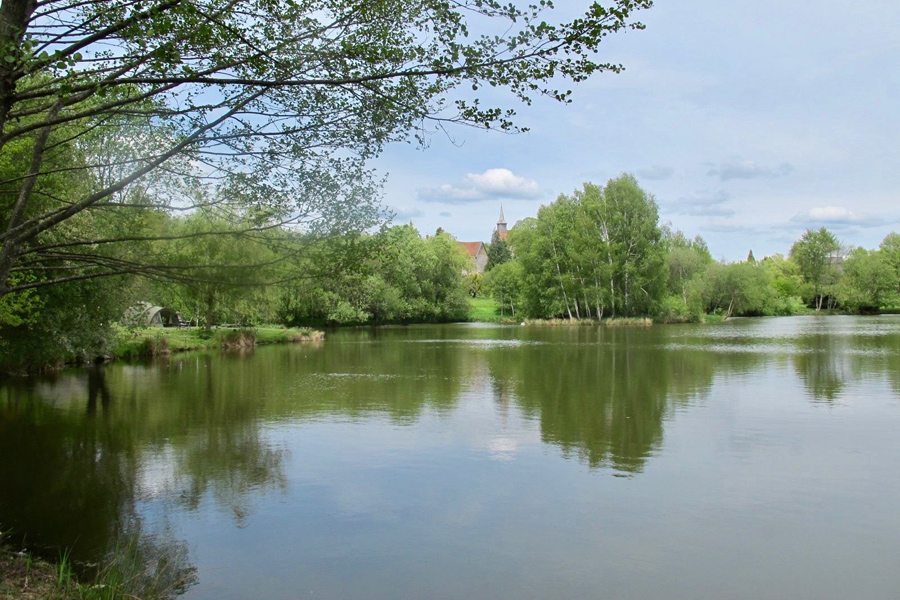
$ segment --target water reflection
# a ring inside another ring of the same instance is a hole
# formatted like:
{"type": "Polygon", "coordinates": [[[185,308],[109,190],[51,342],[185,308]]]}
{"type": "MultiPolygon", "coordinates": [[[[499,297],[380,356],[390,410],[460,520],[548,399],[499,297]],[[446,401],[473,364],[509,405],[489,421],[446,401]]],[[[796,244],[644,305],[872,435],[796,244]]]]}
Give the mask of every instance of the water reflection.
{"type": "MultiPolygon", "coordinates": [[[[380,451],[379,443],[413,457],[443,443],[440,459],[462,462],[477,448],[499,467],[514,472],[520,456],[536,444],[594,470],[608,469],[640,479],[652,460],[666,451],[666,433],[676,416],[713,401],[715,390],[739,390],[757,386],[772,396],[803,388],[810,400],[839,404],[849,391],[879,380],[900,394],[900,328],[895,320],[874,320],[870,330],[858,331],[840,321],[835,332],[817,321],[787,320],[738,321],[723,327],[684,326],[641,329],[415,327],[341,331],[324,344],[261,349],[250,356],[217,353],[178,355],[157,363],[100,367],[4,384],[0,399],[0,524],[28,534],[29,541],[50,547],[71,547],[76,558],[91,559],[106,551],[126,531],[137,532],[146,548],[178,548],[192,542],[167,529],[167,515],[199,514],[211,506],[226,516],[232,528],[249,528],[261,503],[273,499],[302,504],[304,481],[297,473],[308,456],[295,456],[310,432],[339,425],[357,425],[356,434],[386,425],[390,441],[409,439],[400,451],[380,437],[359,452],[380,451]],[[416,438],[417,425],[439,423],[416,438]]],[[[384,471],[383,478],[419,477],[434,465],[404,462],[404,470],[384,471]]],[[[364,478],[340,482],[363,505],[364,490],[380,488],[364,478]]],[[[729,413],[733,397],[718,395],[717,408],[729,413]]],[[[374,499],[372,511],[354,511],[356,520],[380,508],[374,499]]]]}
{"type": "Polygon", "coordinates": [[[848,362],[849,356],[842,352],[846,344],[842,339],[832,336],[818,334],[799,337],[796,343],[797,351],[792,357],[794,368],[811,398],[818,402],[833,402],[839,398],[845,387],[845,383],[850,375],[848,362]]]}

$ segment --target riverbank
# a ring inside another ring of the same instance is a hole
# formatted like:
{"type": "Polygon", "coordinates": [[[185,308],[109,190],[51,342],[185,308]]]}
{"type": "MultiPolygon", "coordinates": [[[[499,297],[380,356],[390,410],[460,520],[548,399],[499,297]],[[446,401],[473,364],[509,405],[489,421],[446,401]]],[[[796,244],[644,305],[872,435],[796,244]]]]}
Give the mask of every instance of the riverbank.
{"type": "MultiPolygon", "coordinates": [[[[656,317],[625,317],[605,318],[600,321],[593,319],[570,319],[562,318],[540,319],[524,319],[512,316],[506,311],[501,312],[499,305],[490,297],[469,298],[469,309],[468,322],[479,322],[513,324],[524,324],[530,326],[577,326],[596,325],[612,327],[647,326],[653,324],[720,323],[727,320],[723,315],[714,313],[693,315],[684,318],[656,317]]],[[[797,316],[820,316],[837,315],[866,316],[872,314],[879,314],[883,315],[900,314],[900,308],[885,307],[876,312],[864,314],[839,310],[824,310],[820,311],[804,306],[789,315],[767,315],[788,317],[797,316]]]]}
{"type": "Polygon", "coordinates": [[[129,537],[97,564],[80,564],[77,568],[67,552],[61,551],[56,558],[31,552],[0,531],[0,600],[172,600],[196,582],[195,569],[185,566],[182,554],[175,550],[150,556],[145,553],[137,537],[129,537]]]}
{"type": "Polygon", "coordinates": [[[61,586],[59,580],[60,571],[58,565],[52,565],[25,552],[17,552],[0,544],[0,600],[26,600],[51,599],[66,600],[79,598],[79,596],[69,594],[61,586]]]}
{"type": "Polygon", "coordinates": [[[236,349],[253,347],[257,345],[296,343],[320,341],[324,339],[324,332],[306,328],[286,328],[275,326],[253,328],[230,328],[220,327],[208,332],[201,328],[142,328],[132,329],[120,328],[109,354],[109,359],[123,359],[146,358],[193,350],[226,349],[236,349]]]}
{"type": "MultiPolygon", "coordinates": [[[[527,326],[549,327],[564,326],[588,326],[621,327],[649,326],[656,322],[666,322],[648,317],[608,317],[599,321],[595,319],[570,319],[562,318],[540,319],[524,319],[510,315],[508,311],[501,311],[499,305],[490,297],[469,298],[470,311],[469,316],[469,322],[484,322],[510,324],[523,324],[527,326]]],[[[703,315],[694,320],[677,321],[679,322],[720,322],[724,319],[719,315],[703,315]]]]}

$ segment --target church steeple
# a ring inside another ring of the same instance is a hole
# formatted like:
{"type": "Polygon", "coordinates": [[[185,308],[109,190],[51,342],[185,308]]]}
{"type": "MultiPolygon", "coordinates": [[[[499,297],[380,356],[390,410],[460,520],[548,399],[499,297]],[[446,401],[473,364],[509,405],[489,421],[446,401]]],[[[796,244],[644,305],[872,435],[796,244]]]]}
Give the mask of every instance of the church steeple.
{"type": "Polygon", "coordinates": [[[504,240],[507,238],[508,233],[507,228],[507,224],[504,216],[502,204],[501,204],[499,217],[497,224],[497,232],[499,237],[504,240]]]}

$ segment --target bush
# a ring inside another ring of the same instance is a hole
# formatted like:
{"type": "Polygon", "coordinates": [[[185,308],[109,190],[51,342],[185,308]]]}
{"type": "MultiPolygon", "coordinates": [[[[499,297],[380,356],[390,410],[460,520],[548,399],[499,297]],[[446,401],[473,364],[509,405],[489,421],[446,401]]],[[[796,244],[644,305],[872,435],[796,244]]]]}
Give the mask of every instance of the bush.
{"type": "Polygon", "coordinates": [[[699,310],[693,310],[690,306],[685,304],[682,298],[678,296],[668,296],[663,301],[656,318],[657,321],[663,323],[695,323],[701,321],[701,315],[699,310]]]}
{"type": "Polygon", "coordinates": [[[241,328],[237,329],[219,329],[215,331],[214,339],[222,348],[232,348],[251,347],[256,344],[257,334],[256,330],[247,328],[241,328]]]}

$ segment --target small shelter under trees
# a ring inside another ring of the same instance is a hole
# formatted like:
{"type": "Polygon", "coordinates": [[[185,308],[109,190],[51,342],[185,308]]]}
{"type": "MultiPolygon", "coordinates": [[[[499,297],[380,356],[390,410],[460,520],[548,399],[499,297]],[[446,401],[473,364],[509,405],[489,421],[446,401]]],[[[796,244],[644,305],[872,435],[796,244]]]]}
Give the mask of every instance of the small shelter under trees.
{"type": "Polygon", "coordinates": [[[139,302],[126,310],[122,318],[122,324],[127,326],[150,327],[175,327],[184,325],[186,323],[179,312],[169,308],[151,305],[149,302],[139,302]]]}

